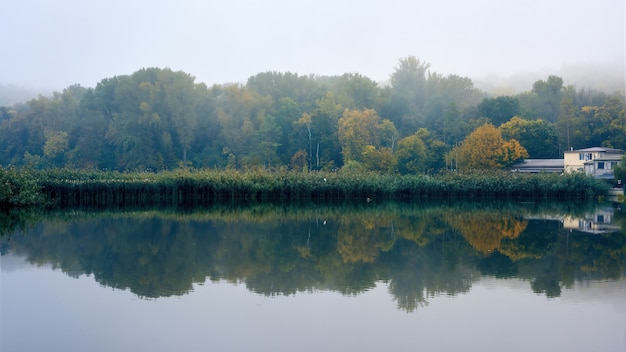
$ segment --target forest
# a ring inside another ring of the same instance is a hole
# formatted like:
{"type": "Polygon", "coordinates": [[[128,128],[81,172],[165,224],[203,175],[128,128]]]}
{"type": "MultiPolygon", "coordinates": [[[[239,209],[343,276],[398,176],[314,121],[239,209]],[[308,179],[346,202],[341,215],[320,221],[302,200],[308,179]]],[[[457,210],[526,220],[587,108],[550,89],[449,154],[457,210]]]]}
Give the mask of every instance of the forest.
{"type": "Polygon", "coordinates": [[[61,168],[130,171],[149,171],[172,170],[180,167],[202,169],[323,171],[345,170],[408,174],[433,174],[445,169],[503,169],[522,158],[561,158],[564,150],[601,146],[626,149],[626,103],[621,92],[605,92],[568,85],[557,75],[533,83],[531,91],[508,96],[491,96],[476,88],[470,78],[431,72],[429,64],[412,55],[399,60],[386,86],[357,73],[347,73],[340,76],[299,75],[294,73],[266,72],[250,77],[245,84],[225,84],[208,86],[187,73],[166,68],[143,68],[131,74],[102,79],[94,88],[73,85],[51,95],[0,108],[0,165],[40,169],[61,168]]]}

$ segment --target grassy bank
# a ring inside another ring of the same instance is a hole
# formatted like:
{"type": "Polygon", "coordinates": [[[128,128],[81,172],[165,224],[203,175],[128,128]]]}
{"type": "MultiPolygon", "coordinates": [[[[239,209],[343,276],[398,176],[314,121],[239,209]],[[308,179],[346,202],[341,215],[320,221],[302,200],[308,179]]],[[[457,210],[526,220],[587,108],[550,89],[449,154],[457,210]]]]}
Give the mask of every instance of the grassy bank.
{"type": "Polygon", "coordinates": [[[58,206],[89,206],[188,205],[237,200],[263,201],[268,200],[294,201],[301,200],[396,199],[526,199],[579,200],[594,199],[607,193],[608,186],[603,182],[581,174],[565,175],[543,174],[536,175],[514,174],[506,172],[480,173],[451,173],[434,176],[418,175],[411,176],[385,175],[370,173],[349,174],[341,173],[306,173],[254,171],[248,172],[206,170],[194,171],[179,170],[155,173],[140,172],[126,173],[79,170],[53,170],[39,171],[8,169],[0,169],[0,203],[4,206],[29,206],[43,204],[58,206]]]}

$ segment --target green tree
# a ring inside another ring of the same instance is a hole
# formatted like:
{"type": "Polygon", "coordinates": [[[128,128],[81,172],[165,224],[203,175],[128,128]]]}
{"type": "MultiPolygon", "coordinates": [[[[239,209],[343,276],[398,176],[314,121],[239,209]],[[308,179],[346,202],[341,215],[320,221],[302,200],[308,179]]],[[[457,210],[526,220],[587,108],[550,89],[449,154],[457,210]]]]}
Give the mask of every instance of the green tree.
{"type": "Polygon", "coordinates": [[[273,115],[279,131],[280,139],[277,143],[279,144],[276,151],[278,157],[279,157],[281,164],[288,165],[292,156],[297,152],[302,149],[302,139],[308,138],[307,133],[298,127],[298,121],[302,115],[302,111],[294,100],[290,98],[282,98],[274,104],[273,115]]]}
{"type": "Polygon", "coordinates": [[[518,98],[509,96],[501,96],[494,98],[485,98],[478,106],[478,110],[481,115],[488,118],[494,126],[499,126],[508,121],[513,117],[519,115],[520,111],[520,103],[518,98]]]}
{"type": "Polygon", "coordinates": [[[115,160],[115,150],[105,136],[106,136],[112,118],[104,112],[104,107],[98,104],[97,100],[99,96],[101,88],[101,83],[94,89],[88,89],[83,96],[81,100],[79,109],[80,121],[73,126],[69,133],[72,141],[68,155],[67,165],[71,167],[80,168],[112,169],[116,167],[115,160]]]}
{"type": "Polygon", "coordinates": [[[424,142],[417,133],[402,139],[398,142],[398,147],[395,153],[397,160],[397,169],[402,174],[416,174],[425,171],[428,163],[428,159],[427,150],[424,142]]]}
{"type": "Polygon", "coordinates": [[[220,145],[218,137],[221,131],[222,127],[217,117],[217,105],[219,100],[223,93],[222,86],[214,85],[209,88],[202,84],[198,84],[196,89],[197,97],[196,113],[197,119],[197,126],[194,132],[193,142],[190,148],[195,151],[190,157],[193,164],[198,167],[209,167],[213,168],[220,167],[224,167],[228,160],[228,153],[224,156],[224,150],[222,145],[220,145]]]}
{"type": "MultiPolygon", "coordinates": [[[[338,135],[338,122],[345,110],[343,106],[339,104],[332,93],[328,92],[325,96],[317,100],[315,109],[311,112],[311,121],[310,126],[312,146],[312,152],[310,156],[312,160],[313,169],[316,170],[323,168],[328,169],[339,167],[343,164],[342,151],[338,135]]],[[[303,139],[303,142],[307,140],[303,139]]]]}
{"type": "Polygon", "coordinates": [[[394,121],[400,130],[405,131],[415,131],[424,124],[424,111],[426,106],[427,96],[427,75],[429,72],[430,64],[420,60],[414,56],[409,56],[400,60],[390,78],[392,92],[389,112],[395,116],[394,121]]]}
{"type": "Polygon", "coordinates": [[[454,144],[461,140],[462,138],[466,123],[461,118],[461,114],[457,107],[457,104],[453,102],[449,104],[449,105],[445,111],[442,121],[443,126],[442,130],[443,142],[446,143],[454,144]]]}
{"type": "Polygon", "coordinates": [[[470,78],[460,76],[452,74],[445,76],[435,73],[429,73],[427,83],[429,100],[438,98],[442,99],[443,104],[447,106],[454,103],[459,110],[463,110],[469,107],[477,105],[483,99],[484,93],[474,87],[474,84],[470,78]]]}
{"type": "Polygon", "coordinates": [[[165,168],[170,160],[166,152],[171,151],[171,140],[167,130],[163,130],[163,123],[159,109],[158,84],[157,74],[158,69],[143,69],[130,76],[123,76],[115,80],[114,95],[114,100],[107,103],[107,111],[111,113],[111,118],[106,135],[107,141],[114,146],[116,157],[116,169],[148,169],[159,170],[165,168]]]}
{"type": "Polygon", "coordinates": [[[436,137],[428,130],[424,128],[420,128],[416,133],[417,136],[424,141],[426,148],[426,159],[425,168],[426,172],[431,173],[436,172],[445,168],[446,168],[445,157],[446,153],[452,148],[436,137]]]}
{"type": "Polygon", "coordinates": [[[410,56],[400,59],[395,69],[390,78],[391,85],[396,93],[406,99],[416,110],[425,105],[426,98],[426,85],[427,75],[429,71],[430,64],[420,60],[414,56],[410,56]]]}
{"type": "Polygon", "coordinates": [[[245,88],[237,86],[228,86],[222,92],[216,103],[216,117],[220,127],[216,142],[221,148],[224,157],[231,153],[235,155],[242,167],[249,166],[255,163],[255,158],[250,157],[256,149],[255,138],[256,132],[272,105],[272,101],[271,97],[264,97],[255,92],[245,88]]]}
{"type": "Polygon", "coordinates": [[[617,95],[610,95],[601,106],[585,106],[581,109],[584,114],[588,115],[590,119],[594,122],[591,136],[592,144],[621,149],[626,149],[626,112],[624,98],[617,95]]]}
{"type": "Polygon", "coordinates": [[[371,145],[369,145],[364,148],[361,158],[363,167],[368,170],[384,173],[388,173],[392,172],[397,162],[393,152],[392,152],[391,148],[377,148],[371,145]]]}
{"type": "Polygon", "coordinates": [[[273,71],[261,73],[249,78],[245,86],[245,88],[263,97],[272,97],[275,101],[279,101],[284,98],[289,98],[295,102],[302,111],[312,111],[316,105],[316,101],[324,96],[327,92],[318,80],[313,75],[307,76],[301,76],[295,73],[288,72],[284,73],[273,71]]]}
{"type": "Polygon", "coordinates": [[[182,157],[183,165],[188,165],[187,154],[193,142],[198,123],[198,117],[196,112],[198,95],[198,91],[207,87],[203,84],[197,85],[194,82],[195,78],[187,73],[182,72],[173,72],[169,70],[161,70],[159,73],[159,81],[163,89],[162,93],[164,106],[163,111],[169,118],[169,126],[172,130],[173,136],[179,146],[182,150],[182,157]]]}
{"type": "Polygon", "coordinates": [[[546,81],[540,80],[535,82],[532,87],[532,92],[536,94],[540,103],[539,107],[540,109],[537,113],[537,117],[541,117],[552,123],[556,122],[559,115],[561,101],[563,94],[563,80],[561,77],[550,75],[546,81]]]}
{"type": "Polygon", "coordinates": [[[369,78],[357,73],[348,73],[334,79],[334,85],[329,88],[343,103],[344,107],[351,109],[374,109],[378,106],[380,98],[380,90],[377,85],[377,83],[369,78]]]}
{"type": "Polygon", "coordinates": [[[62,167],[63,165],[65,154],[69,148],[68,133],[64,131],[55,131],[46,133],[46,142],[43,148],[44,156],[50,161],[53,166],[62,167]]]}
{"type": "Polygon", "coordinates": [[[589,140],[590,133],[589,128],[589,124],[585,122],[585,118],[579,106],[574,102],[577,101],[575,87],[569,86],[563,90],[563,96],[561,100],[558,118],[556,122],[556,126],[559,136],[561,150],[569,150],[573,148],[577,149],[587,147],[589,140]]]}
{"type": "Polygon", "coordinates": [[[40,156],[45,140],[44,132],[42,126],[29,118],[29,114],[18,112],[15,116],[0,123],[0,139],[3,143],[0,143],[0,162],[5,165],[13,164],[14,165],[24,165],[23,157],[28,154],[31,155],[35,154],[40,156]]]}
{"type": "Polygon", "coordinates": [[[257,148],[251,153],[266,167],[277,166],[280,161],[277,154],[277,149],[280,145],[281,135],[282,134],[280,128],[276,122],[276,118],[271,115],[266,115],[263,119],[256,133],[256,142],[257,148]]]}
{"type": "Polygon", "coordinates": [[[558,141],[556,130],[553,124],[551,124],[541,119],[533,120],[526,120],[516,116],[499,127],[503,137],[505,140],[516,139],[527,151],[530,158],[558,158],[562,156],[558,141]]]}

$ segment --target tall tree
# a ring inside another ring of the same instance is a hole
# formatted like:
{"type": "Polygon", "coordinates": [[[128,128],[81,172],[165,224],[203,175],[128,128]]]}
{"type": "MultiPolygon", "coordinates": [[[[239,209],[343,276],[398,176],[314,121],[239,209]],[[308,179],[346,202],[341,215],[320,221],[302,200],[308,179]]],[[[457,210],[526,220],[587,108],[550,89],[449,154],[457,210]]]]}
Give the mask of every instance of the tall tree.
{"type": "Polygon", "coordinates": [[[336,96],[341,97],[340,99],[345,107],[351,109],[375,109],[379,103],[380,90],[377,85],[377,83],[369,78],[357,73],[348,73],[334,79],[336,82],[331,89],[336,96]]]}
{"type": "Polygon", "coordinates": [[[463,132],[465,128],[466,122],[461,119],[461,114],[458,108],[456,103],[452,102],[448,106],[444,112],[444,116],[441,122],[443,126],[442,127],[442,139],[444,143],[454,144],[462,139],[463,132]]]}
{"type": "Polygon", "coordinates": [[[257,147],[250,153],[256,157],[264,167],[268,167],[277,166],[280,162],[277,152],[277,149],[280,145],[279,140],[280,142],[282,133],[280,127],[276,122],[276,118],[271,115],[265,115],[263,118],[255,137],[257,147]]]}
{"type": "Polygon", "coordinates": [[[541,119],[535,120],[526,120],[516,116],[499,127],[504,140],[516,139],[526,149],[530,158],[557,158],[562,157],[562,151],[559,146],[557,133],[554,125],[541,119]]]}
{"type": "Polygon", "coordinates": [[[418,127],[423,125],[424,114],[427,98],[427,76],[430,64],[422,61],[414,56],[410,56],[400,59],[394,71],[391,75],[390,80],[392,91],[391,109],[396,116],[396,121],[400,123],[397,127],[401,130],[410,130],[415,131],[418,127]]]}
{"type": "Polygon", "coordinates": [[[306,132],[299,128],[297,123],[302,114],[301,109],[293,99],[289,98],[282,98],[274,104],[273,115],[280,132],[281,139],[277,142],[279,145],[276,152],[282,164],[287,165],[294,154],[303,149],[301,140],[307,138],[306,132]]]}
{"type": "Polygon", "coordinates": [[[182,150],[182,156],[183,166],[188,164],[187,153],[192,144],[198,121],[198,117],[196,112],[198,101],[198,91],[206,89],[204,84],[196,85],[194,82],[195,78],[190,75],[183,72],[173,72],[169,70],[161,70],[159,73],[159,80],[163,89],[162,93],[165,113],[169,116],[169,122],[175,136],[177,143],[182,150]]]}
{"type": "Polygon", "coordinates": [[[535,82],[532,87],[532,92],[536,94],[541,104],[540,106],[540,110],[537,117],[543,118],[552,123],[556,122],[559,115],[560,105],[562,97],[563,81],[561,77],[550,75],[546,81],[540,80],[535,82]]]}
{"type": "Polygon", "coordinates": [[[391,85],[398,95],[402,96],[413,104],[415,108],[419,108],[424,105],[426,98],[426,83],[428,71],[431,65],[413,56],[408,56],[408,57],[400,59],[399,62],[391,76],[391,85]]]}
{"type": "Polygon", "coordinates": [[[44,156],[48,159],[52,166],[59,167],[64,166],[65,160],[65,154],[69,148],[69,142],[68,133],[64,131],[46,132],[46,143],[44,144],[43,151],[44,156]]]}
{"type": "Polygon", "coordinates": [[[222,93],[218,98],[216,104],[216,116],[221,127],[217,139],[217,143],[222,146],[224,162],[231,152],[246,167],[249,161],[252,161],[249,157],[254,150],[255,132],[258,128],[264,117],[271,108],[272,101],[271,97],[266,96],[264,97],[255,92],[245,88],[234,85],[226,87],[222,93]]]}
{"type": "Polygon", "coordinates": [[[451,147],[438,138],[432,133],[425,128],[421,128],[415,134],[425,143],[426,149],[426,153],[425,172],[432,173],[446,168],[445,155],[451,148],[451,147]]]}
{"type": "Polygon", "coordinates": [[[339,140],[341,144],[344,162],[351,160],[361,162],[363,153],[366,146],[380,147],[380,136],[378,132],[381,121],[377,113],[373,110],[368,109],[364,110],[350,110],[346,109],[339,121],[339,140]]]}
{"type": "Polygon", "coordinates": [[[223,87],[215,85],[209,88],[202,85],[198,85],[197,93],[198,97],[197,108],[196,113],[198,120],[191,149],[195,151],[190,157],[194,165],[201,167],[222,167],[227,163],[228,153],[225,159],[223,147],[219,143],[219,136],[222,127],[217,118],[217,102],[219,98],[223,93],[223,87]]]}
{"type": "Polygon", "coordinates": [[[290,98],[304,111],[310,111],[315,108],[316,101],[324,96],[326,91],[314,76],[301,76],[295,73],[288,72],[284,73],[273,71],[261,73],[249,78],[245,86],[248,89],[263,97],[271,97],[276,101],[285,98],[290,98]]]}
{"type": "Polygon", "coordinates": [[[329,169],[339,167],[343,164],[342,151],[338,135],[338,122],[344,111],[344,107],[338,103],[333,94],[329,92],[324,96],[316,101],[316,108],[312,111],[310,129],[312,133],[312,152],[311,157],[313,161],[313,169],[317,170],[321,168],[329,169]]]}
{"type": "Polygon", "coordinates": [[[402,174],[416,174],[425,171],[427,166],[428,158],[426,146],[424,142],[417,133],[401,139],[398,143],[398,147],[395,153],[397,160],[397,169],[402,174]]]}
{"type": "Polygon", "coordinates": [[[590,134],[589,125],[585,123],[585,119],[580,108],[576,103],[576,94],[574,86],[568,86],[563,91],[563,96],[560,103],[559,116],[555,124],[558,131],[561,150],[577,149],[586,147],[589,141],[590,134]]]}
{"type": "Polygon", "coordinates": [[[377,148],[372,145],[368,145],[363,150],[361,158],[363,167],[367,170],[379,172],[384,173],[388,173],[392,172],[395,167],[397,162],[393,152],[392,152],[391,148],[377,148]]]}
{"type": "Polygon", "coordinates": [[[610,95],[606,100],[602,106],[586,106],[582,108],[583,113],[587,113],[595,126],[592,130],[591,138],[593,145],[598,145],[621,149],[626,149],[626,112],[624,98],[617,95],[610,95]]]}
{"type": "Polygon", "coordinates": [[[481,115],[488,118],[496,127],[508,121],[514,116],[518,116],[520,112],[520,104],[518,98],[509,96],[501,96],[494,98],[485,98],[478,106],[478,110],[481,115]]]}

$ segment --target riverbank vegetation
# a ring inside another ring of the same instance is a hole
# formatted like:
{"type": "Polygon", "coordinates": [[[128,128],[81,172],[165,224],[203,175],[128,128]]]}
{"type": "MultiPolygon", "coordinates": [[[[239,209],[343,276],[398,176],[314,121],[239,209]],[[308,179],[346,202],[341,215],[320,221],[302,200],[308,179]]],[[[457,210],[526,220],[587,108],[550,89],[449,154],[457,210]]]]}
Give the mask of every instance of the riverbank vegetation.
{"type": "Polygon", "coordinates": [[[468,199],[515,198],[588,199],[604,194],[605,184],[580,175],[520,175],[505,171],[522,158],[562,158],[562,150],[599,146],[626,149],[626,114],[623,94],[587,90],[565,85],[560,77],[552,76],[534,83],[530,91],[508,96],[490,96],[474,87],[472,80],[455,75],[445,76],[431,71],[429,64],[413,56],[401,59],[384,86],[356,73],[327,77],[274,72],[261,73],[249,78],[246,84],[204,85],[187,73],[166,68],[143,68],[131,74],[102,79],[95,88],[72,86],[59,93],[0,108],[0,180],[0,207],[23,207],[40,204],[125,206],[131,204],[186,204],[230,200],[316,200],[369,199],[468,199]]]}
{"type": "Polygon", "coordinates": [[[0,167],[0,208],[15,207],[23,207],[43,204],[44,200],[42,190],[42,185],[39,181],[38,175],[42,172],[35,172],[31,170],[11,168],[4,168],[0,167]]]}
{"type": "Polygon", "coordinates": [[[564,199],[589,200],[606,194],[608,185],[604,182],[582,174],[559,175],[553,174],[528,175],[505,172],[449,172],[436,175],[404,175],[349,171],[296,173],[291,171],[278,171],[192,170],[180,169],[155,173],[149,172],[132,172],[128,173],[62,169],[41,170],[11,169],[0,169],[1,188],[0,203],[6,207],[21,207],[42,205],[53,206],[85,206],[108,207],[143,206],[193,206],[228,201],[266,201],[270,200],[287,201],[311,200],[316,201],[339,201],[357,199],[368,201],[380,199],[416,200],[423,199],[545,199],[560,200],[564,199]]]}

